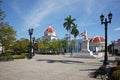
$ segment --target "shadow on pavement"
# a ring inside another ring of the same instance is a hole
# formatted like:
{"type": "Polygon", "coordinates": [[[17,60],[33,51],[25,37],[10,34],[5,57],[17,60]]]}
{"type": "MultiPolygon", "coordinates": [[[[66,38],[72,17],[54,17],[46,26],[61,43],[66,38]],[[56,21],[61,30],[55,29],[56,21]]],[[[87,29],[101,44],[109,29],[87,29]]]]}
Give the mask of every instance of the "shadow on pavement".
{"type": "MultiPolygon", "coordinates": [[[[95,79],[94,75],[95,77],[95,73],[97,69],[82,69],[79,71],[90,71],[88,75],[90,79],[91,78],[94,78],[95,79]]],[[[100,78],[96,78],[96,79],[100,79],[101,80],[100,78]]]]}
{"type": "MultiPolygon", "coordinates": [[[[116,62],[113,60],[108,60],[109,64],[114,64],[116,62]]],[[[105,61],[103,60],[99,61],[103,63],[105,61]]]]}
{"type": "Polygon", "coordinates": [[[46,61],[48,63],[63,63],[67,64],[80,63],[84,63],[82,61],[78,61],[66,60],[58,60],[46,59],[39,59],[36,61],[46,61]]]}
{"type": "Polygon", "coordinates": [[[81,69],[83,70],[79,70],[82,71],[96,71],[96,69],[81,69]]]}

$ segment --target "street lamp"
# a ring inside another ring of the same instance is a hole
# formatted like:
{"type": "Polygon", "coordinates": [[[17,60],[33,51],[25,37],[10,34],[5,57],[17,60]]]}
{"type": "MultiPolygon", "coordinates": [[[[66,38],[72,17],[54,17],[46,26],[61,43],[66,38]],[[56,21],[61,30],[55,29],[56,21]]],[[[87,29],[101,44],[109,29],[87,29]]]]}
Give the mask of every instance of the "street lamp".
{"type": "Polygon", "coordinates": [[[32,58],[32,51],[31,53],[32,48],[32,44],[31,40],[33,32],[33,29],[32,28],[28,30],[30,37],[30,49],[28,58],[32,58]]]}
{"type": "Polygon", "coordinates": [[[109,22],[106,17],[104,22],[103,19],[104,21],[104,15],[102,15],[100,16],[101,24],[104,24],[105,28],[105,52],[103,65],[107,65],[108,64],[108,60],[107,49],[107,29],[108,23],[111,23],[112,15],[111,11],[108,15],[109,22]]]}
{"type": "Polygon", "coordinates": [[[33,39],[33,56],[35,56],[35,51],[34,53],[35,47],[35,42],[34,44],[35,40],[35,37],[31,38],[33,39]]]}

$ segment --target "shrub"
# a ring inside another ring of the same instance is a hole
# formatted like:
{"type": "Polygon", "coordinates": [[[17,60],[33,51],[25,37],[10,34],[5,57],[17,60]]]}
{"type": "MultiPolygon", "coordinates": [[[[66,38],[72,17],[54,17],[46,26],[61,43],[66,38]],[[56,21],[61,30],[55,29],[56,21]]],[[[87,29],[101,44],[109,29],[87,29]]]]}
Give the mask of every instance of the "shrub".
{"type": "Polygon", "coordinates": [[[111,80],[120,80],[120,70],[116,70],[112,73],[111,80]]]}
{"type": "Polygon", "coordinates": [[[14,58],[10,55],[6,55],[8,56],[0,56],[0,61],[7,61],[14,60],[14,58]]]}
{"type": "Polygon", "coordinates": [[[26,56],[26,54],[22,54],[20,55],[13,55],[13,58],[16,59],[24,59],[26,56]]]}

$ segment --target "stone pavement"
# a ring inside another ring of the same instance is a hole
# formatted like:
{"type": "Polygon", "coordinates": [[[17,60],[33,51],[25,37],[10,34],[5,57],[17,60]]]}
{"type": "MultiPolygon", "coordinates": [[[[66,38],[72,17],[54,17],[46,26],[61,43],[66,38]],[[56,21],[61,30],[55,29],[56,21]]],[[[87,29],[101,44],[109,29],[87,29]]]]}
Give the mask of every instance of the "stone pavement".
{"type": "MultiPolygon", "coordinates": [[[[101,80],[99,79],[93,78],[91,77],[91,73],[98,69],[100,65],[102,65],[101,59],[102,61],[103,59],[104,58],[98,59],[93,59],[77,58],[73,58],[67,57],[63,55],[35,55],[32,59],[28,60],[29,59],[22,59],[11,61],[4,62],[0,62],[0,80],[101,80]]],[[[113,57],[108,58],[112,60],[115,58],[113,57]]]]}

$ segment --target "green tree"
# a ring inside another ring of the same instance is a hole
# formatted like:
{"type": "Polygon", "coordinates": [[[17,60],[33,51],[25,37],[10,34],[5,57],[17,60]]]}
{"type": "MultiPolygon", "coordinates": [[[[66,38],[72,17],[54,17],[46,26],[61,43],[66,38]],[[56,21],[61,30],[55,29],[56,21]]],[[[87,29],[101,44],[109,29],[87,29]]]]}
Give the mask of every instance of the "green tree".
{"type": "Polygon", "coordinates": [[[67,45],[68,45],[67,41],[67,37],[66,37],[62,40],[61,41],[61,46],[65,53],[67,52],[67,45]]]}
{"type": "Polygon", "coordinates": [[[69,16],[64,19],[65,21],[63,25],[66,30],[67,30],[69,34],[68,45],[69,53],[70,51],[70,45],[69,47],[70,43],[71,35],[70,37],[72,27],[76,24],[74,23],[75,19],[72,19],[70,14],[69,16]]]}
{"type": "Polygon", "coordinates": [[[29,48],[29,40],[24,38],[20,38],[22,39],[18,40],[15,42],[14,43],[12,47],[15,52],[20,52],[20,53],[24,52],[28,52],[29,48]]]}
{"type": "Polygon", "coordinates": [[[51,43],[50,47],[52,47],[51,50],[56,52],[59,53],[60,53],[60,52],[62,45],[61,41],[59,40],[54,39],[54,40],[51,41],[50,43],[51,43]]]}
{"type": "Polygon", "coordinates": [[[38,45],[38,47],[40,50],[40,52],[48,54],[47,53],[48,48],[49,50],[49,45],[50,45],[48,40],[43,40],[45,39],[38,38],[36,41],[38,45]]]}
{"type": "Polygon", "coordinates": [[[27,52],[29,49],[29,40],[24,38],[22,38],[20,39],[21,43],[21,48],[23,52],[27,52]]]}
{"type": "Polygon", "coordinates": [[[73,34],[74,38],[76,38],[79,34],[79,30],[77,28],[77,24],[76,24],[72,27],[71,34],[73,34]]]}
{"type": "Polygon", "coordinates": [[[29,48],[29,40],[24,38],[20,38],[22,39],[18,40],[15,42],[14,43],[12,47],[13,50],[15,51],[24,52],[28,52],[29,48]]]}
{"type": "MultiPolygon", "coordinates": [[[[0,43],[2,44],[2,48],[4,46],[6,50],[10,49],[10,46],[12,46],[12,44],[16,38],[15,39],[16,32],[13,28],[12,26],[11,26],[7,23],[3,21],[5,17],[6,16],[4,12],[1,8],[2,0],[0,0],[0,43]]],[[[3,51],[3,50],[2,49],[2,51],[3,51]]]]}
{"type": "Polygon", "coordinates": [[[76,38],[79,34],[79,30],[77,28],[77,24],[76,24],[72,27],[71,34],[73,34],[74,38],[74,50],[77,48],[75,47],[76,45],[75,46],[76,41],[75,43],[76,39],[76,38]]]}
{"type": "Polygon", "coordinates": [[[40,39],[40,38],[36,40],[36,41],[38,45],[39,50],[40,48],[41,53],[46,53],[46,54],[50,52],[50,50],[53,54],[55,52],[60,53],[61,48],[62,46],[60,45],[62,45],[60,40],[55,40],[55,39],[51,41],[43,39],[40,39]]]}
{"type": "Polygon", "coordinates": [[[2,0],[0,0],[0,23],[3,22],[3,21],[5,17],[6,16],[4,12],[1,8],[2,0]]]}
{"type": "Polygon", "coordinates": [[[16,40],[18,41],[15,41],[12,47],[13,50],[16,51],[21,49],[20,42],[20,40],[16,40]]]}
{"type": "Polygon", "coordinates": [[[4,46],[6,50],[10,49],[10,47],[15,40],[16,40],[15,35],[16,37],[16,32],[13,28],[12,26],[11,26],[7,23],[0,23],[0,40],[2,44],[2,46],[4,46]]]}
{"type": "Polygon", "coordinates": [[[67,30],[69,34],[69,38],[70,38],[71,30],[73,26],[74,25],[75,25],[74,21],[76,20],[74,19],[73,18],[72,20],[71,15],[70,15],[64,19],[65,21],[63,25],[66,30],[67,30]]]}

